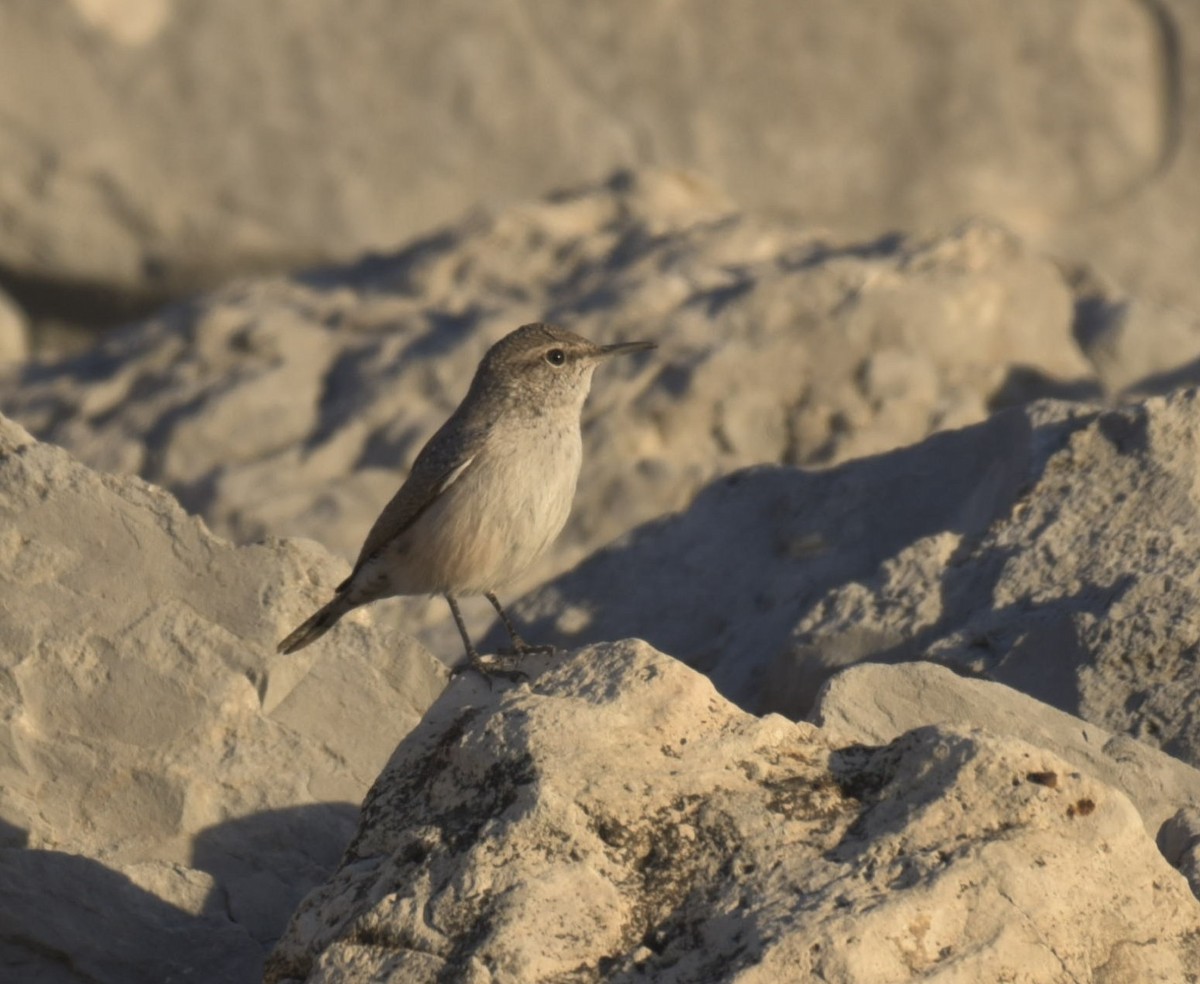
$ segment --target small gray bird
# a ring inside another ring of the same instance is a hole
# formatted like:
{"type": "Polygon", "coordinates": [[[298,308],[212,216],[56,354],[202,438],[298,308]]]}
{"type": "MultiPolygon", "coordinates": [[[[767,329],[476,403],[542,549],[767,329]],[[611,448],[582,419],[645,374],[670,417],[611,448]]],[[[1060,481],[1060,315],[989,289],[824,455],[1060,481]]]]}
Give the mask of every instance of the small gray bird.
{"type": "Polygon", "coordinates": [[[513,654],[545,651],[548,647],[532,647],[521,638],[493,592],[521,575],[559,535],[568,517],[582,461],[581,413],[597,363],[610,356],[655,348],[652,342],[631,342],[601,346],[550,324],[528,324],[512,332],[485,353],[465,399],[418,454],[409,476],[371,528],[350,576],[336,588],[335,597],[278,644],[279,653],[292,653],[317,640],[350,610],[376,600],[399,595],[444,594],[473,667],[484,669],[462,619],[456,596],[483,594],[495,608],[511,637],[513,654]]]}

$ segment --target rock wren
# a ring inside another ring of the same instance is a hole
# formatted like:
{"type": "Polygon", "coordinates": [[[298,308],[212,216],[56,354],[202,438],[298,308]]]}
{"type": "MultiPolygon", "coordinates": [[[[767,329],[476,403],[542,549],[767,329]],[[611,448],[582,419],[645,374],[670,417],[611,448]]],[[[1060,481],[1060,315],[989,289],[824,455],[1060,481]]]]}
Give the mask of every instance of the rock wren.
{"type": "Polygon", "coordinates": [[[444,594],[473,667],[485,669],[467,632],[456,599],[458,595],[483,594],[495,608],[511,637],[513,654],[547,650],[524,642],[493,592],[522,574],[561,532],[569,514],[582,461],[581,414],[596,365],[608,356],[654,349],[654,342],[630,342],[601,346],[549,324],[529,324],[510,333],[487,351],[461,404],[421,450],[408,477],[371,528],[350,576],[336,588],[335,597],[278,644],[279,653],[293,653],[319,638],[350,610],[378,599],[401,595],[444,594]]]}

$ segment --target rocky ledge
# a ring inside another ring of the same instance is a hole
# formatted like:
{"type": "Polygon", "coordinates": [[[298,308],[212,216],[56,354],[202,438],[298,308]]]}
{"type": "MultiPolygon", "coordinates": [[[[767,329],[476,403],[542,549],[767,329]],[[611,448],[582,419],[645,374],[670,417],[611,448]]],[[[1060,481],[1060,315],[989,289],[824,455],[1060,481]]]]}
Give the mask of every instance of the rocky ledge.
{"type": "Polygon", "coordinates": [[[398,749],[367,797],[356,833],[335,875],[302,904],[269,961],[265,980],[274,984],[386,981],[855,981],[1181,981],[1200,973],[1200,904],[1158,851],[1128,797],[1051,752],[1017,739],[951,726],[916,727],[885,745],[839,744],[814,725],[746,714],[718,695],[708,679],[634,639],[526,662],[527,681],[489,684],[473,674],[457,678],[398,749]]]}

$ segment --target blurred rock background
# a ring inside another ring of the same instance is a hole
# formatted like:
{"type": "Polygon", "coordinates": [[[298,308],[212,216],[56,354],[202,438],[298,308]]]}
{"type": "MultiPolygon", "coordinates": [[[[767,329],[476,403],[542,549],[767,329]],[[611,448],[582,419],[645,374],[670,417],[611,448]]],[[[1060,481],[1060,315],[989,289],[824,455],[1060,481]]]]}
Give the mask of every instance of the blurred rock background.
{"type": "Polygon", "coordinates": [[[1144,304],[1197,310],[1200,113],[1196,112],[1200,10],[1185,0],[1026,0],[982,7],[964,0],[868,0],[857,4],[673,2],[471,4],[300,0],[282,5],[223,0],[11,0],[0,11],[0,281],[37,324],[110,325],[186,292],[245,273],[355,257],[367,250],[389,249],[451,221],[473,207],[503,205],[605,177],[620,167],[681,167],[703,173],[745,207],[774,209],[851,236],[940,231],[967,217],[992,216],[1039,249],[1090,267],[1144,304]]]}
{"type": "MultiPolygon", "coordinates": [[[[464,3],[171,0],[12,0],[0,5],[0,738],[0,974],[34,982],[254,979],[301,897],[326,877],[353,831],[357,804],[397,743],[415,757],[464,707],[499,734],[522,698],[461,681],[419,727],[460,647],[441,600],[390,601],[359,612],[302,659],[278,659],[273,641],[329,593],[426,438],[456,404],[487,345],[526,320],[554,319],[599,341],[653,337],[660,349],[599,373],[584,419],[585,467],[570,527],[541,565],[506,593],[537,634],[600,654],[555,671],[560,694],[597,707],[628,690],[632,722],[661,714],[642,676],[665,673],[690,698],[671,712],[698,722],[724,699],[720,719],[772,711],[820,723],[823,742],[893,744],[875,757],[914,772],[944,744],[972,760],[990,745],[912,729],[979,727],[1044,748],[1101,782],[1097,819],[1070,838],[1081,860],[1126,837],[1144,898],[1098,929],[1080,899],[1115,900],[1125,875],[1101,879],[1063,852],[1080,877],[1023,963],[942,964],[975,945],[960,927],[937,924],[938,945],[901,940],[894,966],[966,981],[1057,966],[1124,979],[1164,906],[1179,917],[1152,981],[1198,972],[1186,944],[1200,867],[1196,533],[1200,526],[1195,384],[1200,381],[1200,7],[1180,0],[758,2],[464,3]],[[665,651],[621,663],[631,633],[665,651]]],[[[333,880],[323,890],[340,938],[298,909],[275,967],[281,981],[362,942],[333,880]]],[[[506,752],[482,739],[468,769],[485,776],[527,753],[549,774],[572,736],[611,726],[578,710],[544,746],[515,728],[506,752]]],[[[450,976],[504,946],[467,928],[400,956],[450,976]]],[[[640,901],[597,968],[667,966],[640,901]]],[[[1060,829],[1056,765],[1016,775],[1018,820],[1060,829]]],[[[979,871],[1013,810],[985,783],[960,794],[980,825],[979,871]]],[[[429,855],[446,885],[470,870],[470,837],[429,855]]],[[[851,811],[876,809],[857,768],[831,768],[851,811]]],[[[919,924],[923,883],[903,873],[896,921],[919,924]]],[[[706,819],[695,827],[719,866],[740,849],[706,819]]],[[[888,778],[885,792],[906,815],[930,795],[888,778]]],[[[430,827],[474,812],[432,790],[430,827]]],[[[953,816],[927,839],[951,851],[967,829],[953,816]]],[[[636,819],[645,801],[568,802],[636,819]]],[[[582,828],[579,850],[612,862],[614,845],[582,828]]],[[[862,853],[890,856],[887,838],[855,828],[862,853]]],[[[379,837],[389,818],[361,816],[356,839],[379,837]]],[[[583,765],[555,794],[566,801],[593,776],[583,765]]],[[[993,777],[1035,753],[1006,746],[993,777]]],[[[742,953],[738,939],[712,938],[712,954],[742,953]]],[[[830,940],[830,967],[856,960],[830,940]]],[[[396,865],[425,864],[401,843],[396,865]]],[[[467,611],[479,632],[491,610],[467,611]]]]}

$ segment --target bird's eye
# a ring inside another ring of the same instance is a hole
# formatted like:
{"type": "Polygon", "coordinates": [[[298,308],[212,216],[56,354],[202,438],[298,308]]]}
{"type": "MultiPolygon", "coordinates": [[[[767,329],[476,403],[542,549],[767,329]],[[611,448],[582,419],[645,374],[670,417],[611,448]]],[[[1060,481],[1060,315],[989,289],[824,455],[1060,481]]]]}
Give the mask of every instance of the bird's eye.
{"type": "Polygon", "coordinates": [[[560,366],[564,364],[565,360],[565,354],[563,349],[555,348],[548,351],[545,356],[547,362],[554,366],[560,366]]]}

